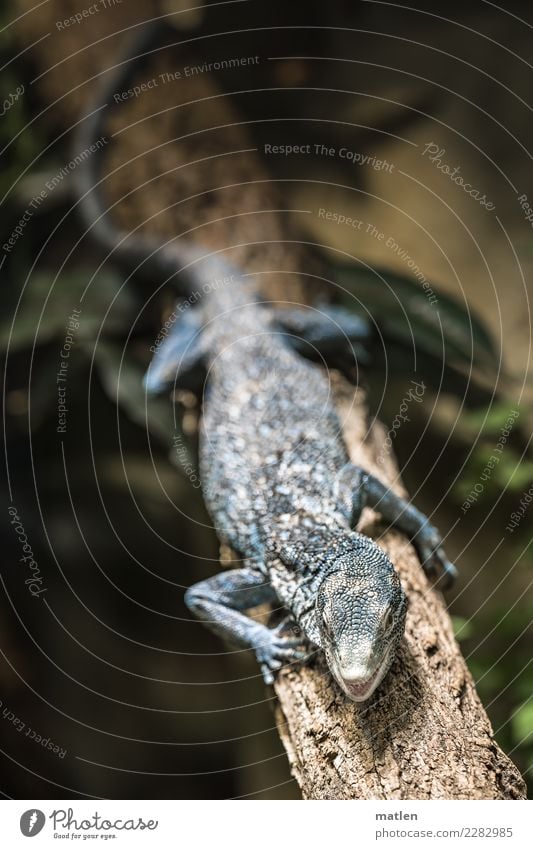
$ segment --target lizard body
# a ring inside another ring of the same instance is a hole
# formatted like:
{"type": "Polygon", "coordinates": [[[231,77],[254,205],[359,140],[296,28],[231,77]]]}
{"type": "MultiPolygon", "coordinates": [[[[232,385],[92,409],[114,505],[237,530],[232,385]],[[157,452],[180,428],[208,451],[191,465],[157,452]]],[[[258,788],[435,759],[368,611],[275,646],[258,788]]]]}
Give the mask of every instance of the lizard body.
{"type": "MultiPolygon", "coordinates": [[[[282,664],[305,659],[304,641],[323,650],[334,678],[348,697],[356,701],[368,699],[388,671],[404,633],[406,598],[388,555],[372,540],[354,530],[366,503],[412,537],[427,571],[440,567],[449,580],[456,570],[446,558],[438,532],[419,511],[372,476],[349,462],[340,422],[332,404],[326,370],[302,356],[308,349],[323,355],[350,346],[356,357],[369,330],[361,319],[338,307],[280,309],[262,300],[250,277],[245,280],[218,253],[206,256],[201,250],[179,243],[162,251],[138,241],[129,249],[133,261],[144,255],[172,272],[186,265],[188,286],[205,293],[196,306],[184,310],[156,351],[144,382],[148,391],[160,392],[181,386],[204,386],[200,444],[200,467],[203,495],[219,536],[237,551],[244,564],[191,587],[184,596],[189,608],[220,636],[255,653],[268,684],[282,664]],[[245,615],[248,609],[267,602],[286,611],[287,618],[273,629],[245,615]],[[214,279],[229,282],[213,287],[214,279]]],[[[97,234],[123,253],[128,242],[106,220],[89,170],[81,175],[81,208],[90,227],[98,220],[97,234]]],[[[91,134],[99,135],[98,121],[92,121],[91,134]]]]}
{"type": "Polygon", "coordinates": [[[347,695],[356,701],[368,698],[390,667],[404,630],[406,603],[398,576],[385,553],[375,542],[354,530],[365,503],[377,508],[385,518],[412,535],[429,570],[439,563],[450,577],[455,570],[442,551],[440,537],[424,516],[374,478],[349,462],[338,416],[332,404],[326,370],[300,355],[302,337],[311,336],[317,349],[350,342],[357,347],[368,331],[359,319],[338,308],[280,310],[262,301],[250,282],[244,283],[217,260],[213,270],[232,281],[225,289],[210,291],[195,309],[196,333],[190,334],[191,317],[183,337],[178,322],[154,357],[146,378],[147,389],[156,392],[189,383],[188,373],[203,365],[206,375],[200,436],[200,466],[203,496],[219,535],[244,559],[244,568],[227,571],[186,591],[186,604],[216,632],[236,644],[254,649],[268,683],[282,663],[303,659],[301,636],[295,635],[295,625],[307,640],[325,651],[332,674],[347,695]],[[266,601],[286,610],[290,619],[274,630],[247,617],[242,611],[266,601]]]}

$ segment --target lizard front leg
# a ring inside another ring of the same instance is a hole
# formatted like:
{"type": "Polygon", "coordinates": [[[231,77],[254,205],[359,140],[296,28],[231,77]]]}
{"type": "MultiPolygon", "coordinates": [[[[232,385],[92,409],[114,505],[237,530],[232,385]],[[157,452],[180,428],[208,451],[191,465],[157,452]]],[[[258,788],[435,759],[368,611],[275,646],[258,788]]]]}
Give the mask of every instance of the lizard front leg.
{"type": "Polygon", "coordinates": [[[446,588],[451,586],[457,576],[457,569],[447,558],[442,545],[442,540],[438,531],[429,521],[427,517],[405,499],[399,496],[386,486],[377,478],[355,465],[349,463],[340,471],[336,484],[337,494],[352,526],[356,526],[363,508],[366,504],[379,512],[384,518],[412,539],[426,573],[433,576],[440,567],[446,588]]]}
{"type": "Polygon", "coordinates": [[[207,625],[214,633],[239,647],[251,648],[255,652],[265,683],[270,684],[274,681],[274,672],[280,668],[284,662],[294,662],[305,659],[306,653],[297,649],[302,643],[302,637],[291,636],[285,633],[286,620],[271,629],[243,614],[242,611],[264,603],[280,603],[270,584],[261,573],[250,568],[228,570],[192,586],[185,592],[185,601],[190,610],[207,625]]]}
{"type": "Polygon", "coordinates": [[[202,386],[205,376],[205,352],[202,333],[203,316],[201,308],[186,305],[183,312],[179,312],[179,305],[167,321],[164,330],[167,334],[161,331],[159,339],[155,346],[154,355],[144,379],[145,388],[151,395],[179,388],[197,389],[202,386]]]}

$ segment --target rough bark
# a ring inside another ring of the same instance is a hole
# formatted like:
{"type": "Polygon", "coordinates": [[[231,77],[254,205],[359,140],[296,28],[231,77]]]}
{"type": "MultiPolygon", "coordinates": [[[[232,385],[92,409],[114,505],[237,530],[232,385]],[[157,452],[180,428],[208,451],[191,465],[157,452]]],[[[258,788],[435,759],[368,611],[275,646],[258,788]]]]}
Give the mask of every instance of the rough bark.
{"type": "MultiPolygon", "coordinates": [[[[409,601],[405,643],[391,671],[369,704],[358,706],[344,699],[320,658],[314,666],[282,671],[276,683],[278,727],[294,774],[305,798],[352,799],[517,799],[525,797],[524,783],[516,768],[493,741],[492,730],[454,636],[449,617],[440,594],[431,588],[408,541],[393,531],[378,538],[400,572],[409,601]]],[[[110,202],[129,196],[113,210],[120,225],[129,228],[147,221],[146,229],[166,237],[189,231],[192,223],[201,243],[213,248],[235,246],[231,257],[248,271],[263,272],[270,296],[304,301],[312,296],[313,281],[309,257],[298,243],[287,241],[286,219],[279,213],[280,200],[254,151],[216,160],[207,158],[214,151],[234,151],[252,147],[242,126],[181,138],[193,126],[220,126],[235,120],[231,103],[214,101],[209,110],[196,108],[193,102],[217,90],[208,74],[173,88],[161,88],[148,100],[141,98],[124,103],[111,117],[114,131],[130,126],[134,129],[117,137],[109,154],[109,169],[119,168],[105,184],[110,202]],[[153,177],[154,181],[130,197],[129,192],[153,177]],[[192,104],[175,110],[164,111],[169,104],[192,104]],[[138,124],[151,113],[158,118],[138,124]],[[203,160],[184,169],[178,166],[203,160]]],[[[115,12],[89,19],[85,25],[65,32],[59,57],[57,40],[41,41],[33,54],[38,65],[49,70],[37,86],[45,100],[58,101],[52,112],[56,121],[69,121],[84,109],[94,86],[83,84],[96,70],[106,66],[110,47],[115,51],[122,36],[107,43],[107,54],[98,44],[78,54],[75,50],[134,21],[137,16],[131,4],[120,7],[120,25],[115,12]],[[55,65],[66,56],[74,57],[65,64],[55,65]]],[[[336,398],[351,458],[402,492],[393,458],[376,463],[384,443],[383,427],[379,423],[368,426],[363,393],[333,374],[336,398]]],[[[68,14],[69,4],[56,2],[40,8],[39,16],[26,16],[20,23],[21,36],[29,42],[54,27],[54,20],[68,14]]],[[[372,536],[379,536],[378,518],[366,509],[360,528],[372,536]]],[[[162,53],[141,76],[153,77],[168,65],[168,56],[162,53]]],[[[29,8],[28,0],[19,0],[21,8],[29,8]]]]}
{"type": "MultiPolygon", "coordinates": [[[[452,631],[452,625],[441,594],[430,586],[411,544],[395,530],[380,534],[379,519],[373,511],[365,509],[359,529],[380,541],[400,573],[409,604],[404,645],[388,676],[369,702],[358,705],[348,702],[332,679],[323,661],[318,660],[314,668],[285,669],[274,685],[279,702],[276,712],[279,732],[288,754],[291,769],[306,799],[524,799],[525,787],[519,772],[493,739],[492,729],[452,631]]],[[[351,459],[374,473],[404,496],[394,459],[383,451],[385,433],[381,423],[368,424],[363,393],[339,378],[334,379],[334,393],[351,459]]]]}

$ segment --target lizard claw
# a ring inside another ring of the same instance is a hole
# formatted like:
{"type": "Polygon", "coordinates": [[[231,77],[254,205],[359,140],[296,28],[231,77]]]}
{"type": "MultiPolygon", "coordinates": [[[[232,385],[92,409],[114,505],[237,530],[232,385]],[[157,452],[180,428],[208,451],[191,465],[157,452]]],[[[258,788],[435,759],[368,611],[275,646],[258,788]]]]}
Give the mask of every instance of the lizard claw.
{"type": "Polygon", "coordinates": [[[302,648],[303,638],[301,633],[288,634],[285,629],[289,620],[285,619],[274,628],[267,630],[261,643],[255,651],[265,683],[269,685],[273,683],[276,672],[286,663],[291,663],[303,661],[309,656],[302,648]]]}
{"type": "Polygon", "coordinates": [[[432,529],[428,536],[428,540],[423,542],[420,546],[420,555],[423,568],[428,576],[433,576],[438,575],[438,582],[442,584],[442,589],[449,589],[455,581],[458,575],[458,571],[454,564],[448,560],[442,546],[442,541],[436,529],[432,529]]]}
{"type": "Polygon", "coordinates": [[[439,562],[441,570],[441,574],[438,581],[442,581],[442,585],[443,589],[448,589],[452,587],[458,576],[458,571],[455,565],[452,563],[444,556],[439,556],[439,562]]]}
{"type": "Polygon", "coordinates": [[[260,667],[263,679],[266,685],[269,686],[274,683],[274,675],[272,671],[267,664],[261,664],[260,667]]]}

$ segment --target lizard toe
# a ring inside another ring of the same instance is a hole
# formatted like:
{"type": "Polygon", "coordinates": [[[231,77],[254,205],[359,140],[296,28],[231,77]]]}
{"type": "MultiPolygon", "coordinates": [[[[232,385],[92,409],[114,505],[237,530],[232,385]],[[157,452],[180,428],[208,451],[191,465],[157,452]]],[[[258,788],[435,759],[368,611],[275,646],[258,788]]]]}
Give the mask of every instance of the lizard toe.
{"type": "Polygon", "coordinates": [[[267,664],[261,664],[260,668],[263,679],[266,685],[272,685],[274,681],[274,673],[267,664]]]}
{"type": "Polygon", "coordinates": [[[272,644],[276,656],[291,656],[297,648],[302,648],[302,637],[294,637],[280,636],[276,635],[273,639],[272,644]]]}
{"type": "Polygon", "coordinates": [[[448,589],[452,587],[456,580],[458,576],[458,570],[454,564],[447,560],[442,563],[442,573],[441,577],[442,585],[444,589],[448,589]]]}

